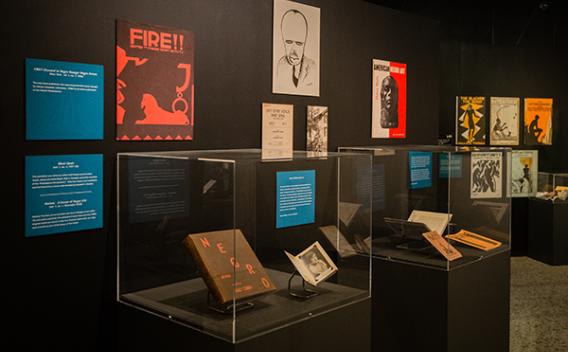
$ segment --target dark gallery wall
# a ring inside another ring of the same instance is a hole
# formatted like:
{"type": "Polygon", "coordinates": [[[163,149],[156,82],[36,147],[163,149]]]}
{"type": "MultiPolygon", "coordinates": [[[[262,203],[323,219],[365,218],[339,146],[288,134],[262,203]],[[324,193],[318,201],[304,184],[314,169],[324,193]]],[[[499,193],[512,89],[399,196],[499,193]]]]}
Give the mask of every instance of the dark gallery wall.
{"type": "Polygon", "coordinates": [[[478,43],[468,43],[456,41],[443,41],[441,45],[440,120],[439,124],[440,135],[455,134],[455,95],[506,96],[521,97],[521,111],[524,97],[553,98],[553,139],[552,146],[527,146],[522,144],[514,149],[539,149],[539,167],[541,171],[554,172],[568,172],[568,91],[567,84],[568,80],[566,60],[567,56],[558,50],[544,47],[519,47],[478,43]]]}
{"type": "Polygon", "coordinates": [[[301,1],[321,8],[321,94],[319,98],[271,94],[272,18],[272,1],[268,0],[74,1],[61,1],[15,1],[3,13],[2,32],[10,34],[4,37],[2,102],[5,167],[5,184],[2,194],[8,205],[3,217],[13,230],[5,231],[3,244],[8,261],[4,290],[12,293],[17,301],[9,301],[9,317],[18,322],[17,327],[29,333],[29,338],[19,340],[19,346],[39,345],[44,350],[110,350],[117,336],[115,315],[116,235],[116,153],[126,151],[139,151],[259,147],[261,134],[261,102],[295,104],[295,149],[305,149],[305,111],[308,104],[329,105],[329,146],[332,151],[342,145],[363,145],[393,143],[436,144],[438,135],[439,67],[439,25],[434,21],[361,1],[339,0],[301,1]],[[195,33],[195,140],[188,142],[115,142],[115,19],[187,29],[195,33]],[[24,61],[26,57],[100,64],[104,65],[105,83],[105,136],[103,141],[25,141],[24,80],[24,61]],[[30,238],[24,238],[24,157],[28,155],[75,154],[81,153],[104,153],[104,225],[102,229],[30,238]],[[371,140],[371,61],[374,57],[408,64],[407,137],[404,141],[371,140]]]}

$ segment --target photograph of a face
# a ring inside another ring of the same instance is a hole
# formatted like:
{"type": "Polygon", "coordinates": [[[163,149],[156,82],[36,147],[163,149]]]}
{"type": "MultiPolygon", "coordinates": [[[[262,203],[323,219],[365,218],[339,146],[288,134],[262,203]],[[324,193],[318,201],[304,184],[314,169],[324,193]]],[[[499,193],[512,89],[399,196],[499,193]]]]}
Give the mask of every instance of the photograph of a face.
{"type": "Polygon", "coordinates": [[[272,92],[282,94],[316,96],[320,96],[320,9],[315,7],[285,0],[274,0],[273,29],[273,83],[272,92]]]}
{"type": "Polygon", "coordinates": [[[286,254],[305,281],[315,286],[329,278],[338,270],[336,266],[320,244],[317,241],[296,256],[294,256],[287,252],[285,252],[286,254]]]}

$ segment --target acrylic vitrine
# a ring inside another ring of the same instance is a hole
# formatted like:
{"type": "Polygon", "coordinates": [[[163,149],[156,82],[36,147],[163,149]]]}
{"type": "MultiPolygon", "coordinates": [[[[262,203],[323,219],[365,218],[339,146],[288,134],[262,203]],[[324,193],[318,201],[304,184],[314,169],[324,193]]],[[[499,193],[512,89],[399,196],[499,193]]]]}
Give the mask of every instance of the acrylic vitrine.
{"type": "Polygon", "coordinates": [[[538,189],[536,195],[537,198],[548,200],[557,201],[566,201],[566,193],[568,193],[568,173],[561,173],[539,172],[538,175],[538,189]]]}
{"type": "MultiPolygon", "coordinates": [[[[373,146],[369,147],[340,147],[339,152],[361,152],[373,157],[372,176],[372,200],[373,256],[376,258],[425,266],[437,269],[450,270],[509,250],[511,206],[510,199],[510,148],[474,148],[443,146],[373,146]]],[[[363,173],[359,178],[368,177],[363,173]]]]}
{"type": "Polygon", "coordinates": [[[370,294],[371,193],[371,156],[359,153],[332,153],[316,156],[296,151],[291,159],[270,161],[262,160],[260,149],[240,150],[155,152],[145,153],[119,153],[118,158],[118,301],[233,343],[244,341],[347,306],[368,299],[370,294]]]}

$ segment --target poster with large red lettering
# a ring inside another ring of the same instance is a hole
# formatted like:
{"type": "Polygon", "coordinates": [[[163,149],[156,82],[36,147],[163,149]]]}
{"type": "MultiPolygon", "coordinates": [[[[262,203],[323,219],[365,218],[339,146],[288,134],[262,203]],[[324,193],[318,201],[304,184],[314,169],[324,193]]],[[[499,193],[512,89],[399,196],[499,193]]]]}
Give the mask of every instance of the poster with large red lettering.
{"type": "Polygon", "coordinates": [[[194,132],[194,40],[193,33],[189,31],[142,24],[119,20],[117,24],[116,63],[116,96],[117,100],[116,115],[116,139],[121,141],[162,140],[192,140],[194,132]]]}

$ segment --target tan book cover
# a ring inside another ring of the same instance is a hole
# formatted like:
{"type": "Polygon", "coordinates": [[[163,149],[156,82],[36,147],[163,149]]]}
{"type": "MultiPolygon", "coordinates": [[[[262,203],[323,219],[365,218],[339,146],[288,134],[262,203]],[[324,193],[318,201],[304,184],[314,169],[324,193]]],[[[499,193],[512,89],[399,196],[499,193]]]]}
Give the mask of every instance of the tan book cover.
{"type": "Polygon", "coordinates": [[[502,245],[502,243],[498,241],[492,239],[466,230],[461,230],[457,233],[448,235],[446,237],[453,240],[481,250],[488,251],[498,247],[502,245]]]}
{"type": "Polygon", "coordinates": [[[237,230],[225,230],[202,233],[190,234],[185,238],[184,243],[197,264],[206,284],[218,303],[223,304],[229,303],[234,299],[241,300],[275,291],[276,287],[272,282],[241,231],[237,230]]]}
{"type": "Polygon", "coordinates": [[[431,231],[423,234],[424,238],[435,247],[437,251],[445,257],[448,261],[452,261],[461,258],[462,254],[439,234],[435,231],[431,231]]]}

